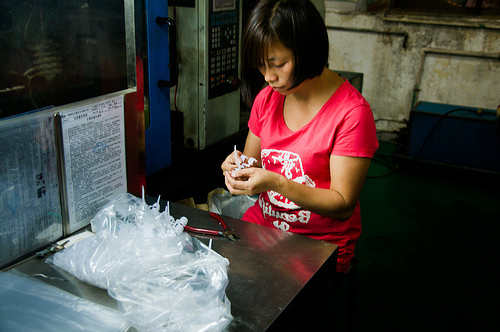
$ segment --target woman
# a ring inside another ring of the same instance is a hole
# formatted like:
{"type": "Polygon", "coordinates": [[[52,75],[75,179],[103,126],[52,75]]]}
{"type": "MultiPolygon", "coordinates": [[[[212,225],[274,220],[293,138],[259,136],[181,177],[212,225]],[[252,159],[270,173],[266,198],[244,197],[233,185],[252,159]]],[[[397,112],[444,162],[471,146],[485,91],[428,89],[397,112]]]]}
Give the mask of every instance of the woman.
{"type": "Polygon", "coordinates": [[[249,124],[249,130],[243,154],[257,160],[257,166],[234,171],[242,152],[231,153],[221,165],[228,190],[235,195],[249,195],[260,194],[256,204],[243,215],[244,220],[339,244],[337,272],[347,272],[361,228],[359,198],[371,160],[378,146],[375,125],[370,106],[351,84],[327,68],[329,46],[327,32],[321,16],[309,0],[263,0],[258,3],[249,18],[244,34],[242,45],[242,98],[252,108],[249,124]]]}

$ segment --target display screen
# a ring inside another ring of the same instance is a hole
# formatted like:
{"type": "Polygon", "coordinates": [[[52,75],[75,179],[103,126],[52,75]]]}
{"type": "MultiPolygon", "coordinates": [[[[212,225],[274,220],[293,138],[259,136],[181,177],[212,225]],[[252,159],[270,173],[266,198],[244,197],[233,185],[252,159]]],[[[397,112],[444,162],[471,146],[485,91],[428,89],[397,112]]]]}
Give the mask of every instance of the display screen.
{"type": "Polygon", "coordinates": [[[232,10],[236,9],[236,0],[213,0],[213,10],[216,11],[228,10],[232,10]]]}
{"type": "Polygon", "coordinates": [[[122,90],[127,88],[127,67],[125,33],[124,0],[66,0],[44,1],[22,0],[14,1],[0,0],[0,119],[49,106],[58,106],[122,90]]]}

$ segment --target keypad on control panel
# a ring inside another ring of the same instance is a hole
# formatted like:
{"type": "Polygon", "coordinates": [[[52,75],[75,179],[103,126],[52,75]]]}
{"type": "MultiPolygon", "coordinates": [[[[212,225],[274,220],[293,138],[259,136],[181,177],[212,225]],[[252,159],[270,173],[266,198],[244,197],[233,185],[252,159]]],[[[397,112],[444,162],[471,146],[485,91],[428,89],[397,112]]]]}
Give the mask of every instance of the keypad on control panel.
{"type": "Polygon", "coordinates": [[[209,75],[210,79],[209,94],[210,98],[235,90],[228,81],[231,77],[235,79],[238,75],[238,27],[239,23],[237,11],[222,11],[212,13],[210,17],[210,35],[209,42],[210,46],[209,75]]]}

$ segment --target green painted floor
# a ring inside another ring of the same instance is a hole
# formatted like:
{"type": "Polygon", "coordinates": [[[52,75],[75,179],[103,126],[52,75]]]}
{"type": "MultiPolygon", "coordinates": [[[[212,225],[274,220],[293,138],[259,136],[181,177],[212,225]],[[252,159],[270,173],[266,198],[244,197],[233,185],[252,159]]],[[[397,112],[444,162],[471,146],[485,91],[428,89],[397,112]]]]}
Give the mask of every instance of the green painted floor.
{"type": "Polygon", "coordinates": [[[358,242],[355,255],[360,261],[357,275],[356,312],[356,331],[497,331],[500,327],[498,315],[500,292],[500,272],[498,255],[498,236],[500,228],[500,183],[498,176],[479,174],[445,168],[433,168],[426,165],[403,164],[400,168],[385,176],[380,176],[392,171],[378,160],[392,164],[392,159],[380,156],[389,156],[394,148],[391,143],[382,142],[377,155],[371,166],[360,200],[362,215],[362,234],[358,242]]]}
{"type": "MultiPolygon", "coordinates": [[[[500,182],[498,176],[451,170],[447,168],[435,168],[408,162],[398,164],[399,168],[395,170],[392,156],[394,144],[382,141],[376,157],[373,162],[361,196],[362,234],[358,242],[355,255],[360,262],[357,274],[355,313],[355,331],[500,331],[500,325],[497,317],[500,295],[500,272],[498,254],[498,236],[500,228],[500,182]]],[[[244,134],[201,152],[173,150],[174,164],[166,170],[148,177],[147,182],[148,196],[161,195],[164,200],[175,200],[194,196],[196,203],[206,202],[206,195],[210,190],[224,186],[220,165],[224,157],[231,152],[235,144],[242,150],[244,143],[244,134]]],[[[341,289],[335,310],[340,332],[345,329],[345,312],[341,289]]],[[[347,288],[349,284],[345,283],[341,287],[347,288]]]]}

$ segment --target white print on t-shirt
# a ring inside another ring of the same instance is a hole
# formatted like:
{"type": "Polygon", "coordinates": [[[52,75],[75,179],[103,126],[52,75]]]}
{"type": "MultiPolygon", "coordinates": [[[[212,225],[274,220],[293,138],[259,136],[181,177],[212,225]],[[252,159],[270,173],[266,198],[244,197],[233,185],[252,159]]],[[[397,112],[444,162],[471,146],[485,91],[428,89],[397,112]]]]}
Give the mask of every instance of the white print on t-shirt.
{"type": "MultiPolygon", "coordinates": [[[[287,223],[292,223],[298,221],[302,223],[309,223],[311,211],[303,210],[296,204],[280,194],[274,191],[266,191],[270,202],[265,202],[261,195],[259,199],[259,203],[264,215],[279,219],[272,222],[276,228],[288,231],[291,226],[287,223]],[[292,211],[287,212],[274,210],[272,205],[292,211]]],[[[300,156],[295,153],[287,151],[270,149],[263,149],[261,152],[262,168],[274,171],[278,171],[288,179],[298,183],[306,185],[310,187],[315,187],[315,183],[310,177],[305,174],[300,156]]]]}
{"type": "MultiPolygon", "coordinates": [[[[276,171],[277,167],[271,165],[281,165],[280,173],[287,177],[286,178],[298,183],[304,184],[310,187],[315,187],[315,183],[304,173],[302,162],[300,156],[295,153],[287,151],[270,149],[263,149],[261,152],[262,167],[265,169],[270,166],[271,170],[276,171]]],[[[285,197],[278,193],[273,191],[268,191],[268,195],[271,203],[283,208],[292,209],[297,209],[299,206],[285,197]]]]}
{"type": "Polygon", "coordinates": [[[288,231],[290,227],[289,223],[293,223],[298,221],[301,223],[308,223],[310,218],[311,212],[307,210],[300,210],[294,213],[290,213],[282,211],[278,211],[274,210],[269,202],[265,202],[261,194],[259,197],[259,204],[263,212],[264,217],[269,217],[279,219],[272,222],[275,227],[284,231],[288,231]]]}

